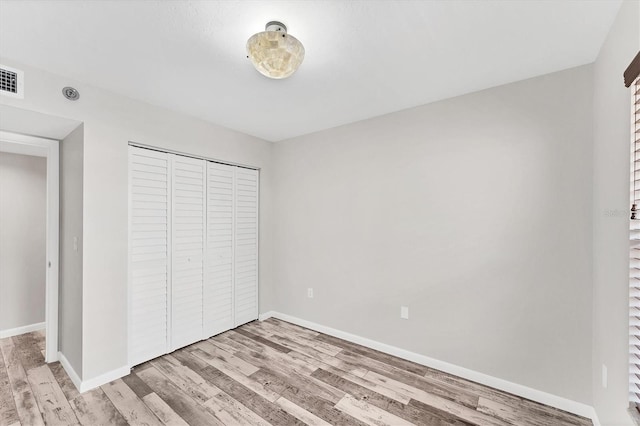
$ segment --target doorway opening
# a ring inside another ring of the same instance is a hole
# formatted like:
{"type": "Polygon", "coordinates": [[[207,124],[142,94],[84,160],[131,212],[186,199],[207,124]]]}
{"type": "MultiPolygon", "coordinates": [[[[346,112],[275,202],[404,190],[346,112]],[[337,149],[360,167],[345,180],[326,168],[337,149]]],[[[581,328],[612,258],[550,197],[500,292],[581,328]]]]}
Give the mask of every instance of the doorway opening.
{"type": "MultiPolygon", "coordinates": [[[[49,363],[58,360],[58,281],[59,259],[59,144],[57,140],[47,139],[0,131],[0,152],[14,157],[6,157],[8,161],[18,161],[35,169],[39,168],[38,161],[31,161],[39,158],[44,159],[46,172],[45,205],[46,213],[44,221],[45,235],[45,252],[41,263],[37,254],[23,256],[24,265],[14,265],[17,276],[23,276],[32,272],[36,274],[44,272],[44,330],[46,338],[45,351],[45,361],[49,363]],[[36,264],[33,271],[29,270],[34,260],[36,264]],[[37,271],[40,266],[43,270],[37,271]]],[[[42,329],[42,322],[31,323],[27,320],[27,324],[16,323],[5,329],[0,328],[0,338],[18,335],[42,329]]],[[[19,213],[10,211],[21,207],[17,204],[8,206],[9,213],[16,217],[19,213]]],[[[23,309],[16,314],[22,316],[18,320],[24,322],[26,317],[23,309]]],[[[24,296],[33,298],[33,304],[37,305],[37,294],[33,294],[24,296]]],[[[8,291],[9,283],[0,283],[5,285],[4,291],[8,291]]],[[[16,194],[17,199],[22,200],[26,199],[28,194],[21,198],[16,194]]],[[[29,217],[18,218],[28,222],[29,217]]],[[[16,241],[22,240],[18,234],[16,241]]],[[[26,234],[23,238],[29,238],[26,234]]],[[[7,254],[12,250],[6,250],[7,254]]]]}

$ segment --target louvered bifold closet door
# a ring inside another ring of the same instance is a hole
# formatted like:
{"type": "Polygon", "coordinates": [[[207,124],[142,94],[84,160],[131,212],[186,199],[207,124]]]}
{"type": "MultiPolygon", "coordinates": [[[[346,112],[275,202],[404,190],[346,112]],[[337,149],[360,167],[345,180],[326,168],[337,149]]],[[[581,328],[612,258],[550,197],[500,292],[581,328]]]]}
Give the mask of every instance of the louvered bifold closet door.
{"type": "Polygon", "coordinates": [[[168,154],[129,146],[130,188],[130,294],[130,320],[129,355],[132,366],[166,353],[168,348],[168,330],[167,315],[168,305],[169,239],[170,191],[168,154]]]}
{"type": "MultiPolygon", "coordinates": [[[[636,213],[638,219],[630,221],[630,324],[629,347],[630,351],[629,392],[630,401],[634,402],[636,406],[640,405],[640,214],[636,213]]],[[[631,187],[631,204],[640,204],[640,78],[632,86],[632,118],[631,187]]]]}
{"type": "Polygon", "coordinates": [[[234,304],[235,326],[240,325],[258,318],[258,192],[259,188],[258,171],[237,167],[235,183],[235,229],[234,272],[235,276],[234,295],[234,304]]]}
{"type": "Polygon", "coordinates": [[[234,177],[236,167],[212,162],[208,162],[207,167],[207,243],[205,269],[204,304],[204,331],[206,338],[230,329],[234,327],[233,316],[233,284],[234,280],[233,267],[234,239],[233,233],[234,225],[234,177]]]}
{"type": "Polygon", "coordinates": [[[172,173],[172,260],[170,321],[171,325],[171,351],[203,339],[202,323],[203,319],[203,279],[206,194],[205,189],[206,161],[175,155],[171,155],[172,173]]]}

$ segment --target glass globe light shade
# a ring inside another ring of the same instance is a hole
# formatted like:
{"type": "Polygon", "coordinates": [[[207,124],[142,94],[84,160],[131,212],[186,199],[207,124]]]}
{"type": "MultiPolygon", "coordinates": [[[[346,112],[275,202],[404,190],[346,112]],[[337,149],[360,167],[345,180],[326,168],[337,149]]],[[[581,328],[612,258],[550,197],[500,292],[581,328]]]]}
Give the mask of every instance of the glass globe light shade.
{"type": "Polygon", "coordinates": [[[305,51],[301,42],[291,35],[287,34],[285,26],[278,22],[269,22],[266,27],[266,31],[255,34],[246,42],[247,54],[254,66],[259,72],[267,77],[274,79],[282,79],[290,76],[296,71],[304,59],[305,51]]]}

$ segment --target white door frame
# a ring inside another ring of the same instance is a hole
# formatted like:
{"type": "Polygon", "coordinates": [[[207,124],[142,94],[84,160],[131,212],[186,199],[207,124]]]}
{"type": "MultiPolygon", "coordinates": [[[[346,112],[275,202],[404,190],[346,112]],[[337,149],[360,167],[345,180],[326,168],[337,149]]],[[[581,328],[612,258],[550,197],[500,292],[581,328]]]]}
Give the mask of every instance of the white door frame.
{"type": "Polygon", "coordinates": [[[59,141],[0,131],[0,152],[4,152],[45,157],[47,165],[46,178],[47,191],[46,234],[46,276],[46,312],[45,316],[46,328],[46,349],[45,362],[50,363],[58,360],[58,284],[59,264],[59,141]]]}

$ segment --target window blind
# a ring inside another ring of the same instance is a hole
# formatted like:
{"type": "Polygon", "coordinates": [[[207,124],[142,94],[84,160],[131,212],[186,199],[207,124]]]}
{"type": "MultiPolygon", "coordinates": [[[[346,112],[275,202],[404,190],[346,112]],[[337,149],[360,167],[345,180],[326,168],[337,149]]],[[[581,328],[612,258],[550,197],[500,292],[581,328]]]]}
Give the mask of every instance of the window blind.
{"type": "Polygon", "coordinates": [[[632,103],[631,124],[632,133],[631,144],[630,191],[631,212],[630,229],[630,245],[629,292],[630,296],[629,345],[629,395],[630,401],[636,408],[640,408],[640,77],[631,86],[632,103]]]}

